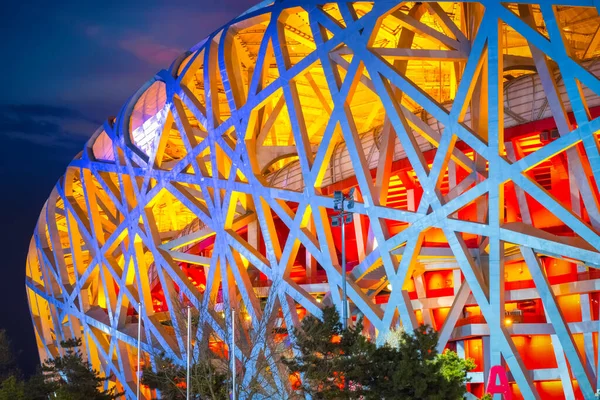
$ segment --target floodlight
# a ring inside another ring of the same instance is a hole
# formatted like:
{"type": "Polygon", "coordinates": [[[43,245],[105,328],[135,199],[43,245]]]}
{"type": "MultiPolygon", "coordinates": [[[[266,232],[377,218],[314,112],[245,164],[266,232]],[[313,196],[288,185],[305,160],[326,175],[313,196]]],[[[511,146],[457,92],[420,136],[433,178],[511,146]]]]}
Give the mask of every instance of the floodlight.
{"type": "Polygon", "coordinates": [[[355,202],[353,198],[349,198],[347,201],[347,209],[352,209],[354,206],[355,202]]]}

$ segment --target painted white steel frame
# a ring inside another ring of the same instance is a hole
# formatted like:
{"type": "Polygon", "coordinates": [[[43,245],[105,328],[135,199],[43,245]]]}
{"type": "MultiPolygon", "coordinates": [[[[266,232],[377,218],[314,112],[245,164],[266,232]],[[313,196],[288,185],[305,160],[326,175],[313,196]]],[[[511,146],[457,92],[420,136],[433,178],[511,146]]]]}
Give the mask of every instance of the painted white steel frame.
{"type": "MultiPolygon", "coordinates": [[[[132,361],[137,345],[135,330],[124,314],[130,305],[142,304],[143,351],[149,354],[156,345],[183,364],[186,359],[185,324],[172,308],[169,313],[177,340],[171,341],[157,322],[150,297],[151,278],[159,279],[164,289],[179,286],[179,291],[200,314],[199,328],[192,334],[200,340],[209,328],[227,342],[226,326],[232,326],[231,311],[220,317],[210,309],[221,286],[224,307],[243,301],[252,321],[248,329],[282,308],[285,324],[290,330],[297,325],[296,304],[319,317],[321,304],[303,287],[292,282],[289,273],[301,244],[308,251],[307,264],[317,263],[326,271],[329,291],[325,299],[341,309],[341,275],[326,211],[333,208],[333,200],[319,189],[339,134],[343,138],[362,198],[355,206],[358,221],[370,221],[370,241],[347,285],[353,314],[362,314],[380,337],[399,322],[408,328],[416,325],[413,305],[402,285],[412,275],[426,229],[439,227],[446,236],[453,259],[464,275],[441,333],[440,349],[445,346],[468,297],[472,295],[489,326],[489,348],[485,349],[491,365],[506,363],[524,398],[540,398],[536,388],[512,340],[510,327],[505,326],[504,256],[506,244],[518,246],[534,280],[562,354],[556,357],[564,373],[567,361],[573,376],[562,374],[565,393],[573,393],[572,379],[576,379],[584,396],[591,399],[598,386],[598,361],[589,365],[578,351],[540,262],[541,254],[578,261],[585,268],[600,268],[600,213],[593,185],[600,183],[600,155],[596,133],[600,128],[600,119],[591,119],[580,85],[600,94],[600,81],[579,64],[566,46],[553,3],[540,4],[549,38],[536,30],[530,2],[522,1],[517,13],[497,1],[488,1],[468,14],[479,27],[473,32],[455,25],[438,3],[426,3],[408,14],[396,14],[411,31],[431,36],[445,45],[443,50],[412,50],[410,37],[396,48],[377,49],[372,44],[384,17],[400,9],[397,1],[375,0],[371,11],[359,17],[348,2],[337,3],[343,22],[330,17],[314,0],[286,0],[258,6],[224,26],[198,45],[179,75],[179,63],[161,72],[127,103],[114,123],[106,123],[69,167],[44,206],[29,252],[27,289],[41,356],[57,355],[59,340],[72,336],[83,336],[89,358],[98,361],[107,374],[114,374],[130,398],[136,398],[136,376],[132,361]],[[508,24],[528,41],[532,57],[561,137],[517,162],[504,142],[504,96],[502,23],[508,24]],[[386,208],[387,186],[393,151],[381,151],[374,182],[349,104],[360,80],[376,91],[386,112],[382,143],[389,147],[398,139],[424,191],[417,209],[411,211],[386,208]],[[288,111],[303,184],[299,191],[268,187],[258,157],[257,110],[278,91],[288,111]],[[155,80],[165,82],[167,112],[161,124],[173,123],[181,133],[186,155],[167,169],[160,165],[160,136],[148,154],[134,146],[129,130],[129,118],[137,99],[155,80]],[[567,241],[543,233],[526,224],[528,210],[522,206],[523,225],[503,225],[503,186],[510,181],[550,210],[581,238],[581,242],[567,241]],[[279,77],[265,85],[262,73],[255,73],[245,88],[231,64],[229,31],[256,20],[267,21],[254,71],[262,71],[270,42],[279,77]],[[311,149],[294,79],[314,62],[322,64],[331,101],[321,144],[311,149]],[[414,59],[462,61],[464,67],[450,111],[414,84],[403,73],[403,61],[414,59]],[[577,180],[572,195],[582,199],[592,223],[585,222],[579,211],[566,208],[524,173],[560,151],[568,154],[569,172],[577,180]],[[163,241],[149,210],[165,190],[199,218],[198,231],[163,241]],[[282,22],[298,6],[308,13],[314,50],[292,65],[284,43],[282,22]],[[401,104],[402,95],[410,97],[443,127],[431,141],[437,152],[429,167],[416,140],[413,118],[401,104]],[[488,170],[447,198],[439,192],[439,179],[454,161],[481,172],[481,160],[488,162],[488,170]],[[380,307],[360,284],[361,277],[380,266],[382,283],[392,285],[388,303],[380,307]],[[178,266],[178,259],[205,266],[207,280],[204,294],[188,281],[178,266]],[[203,62],[206,97],[199,102],[184,86],[190,69],[203,62]],[[268,289],[262,306],[248,279],[248,263],[278,284],[268,289]],[[210,235],[216,237],[211,258],[186,255],[180,248],[210,235]],[[482,197],[485,218],[478,222],[456,220],[456,211],[482,197]],[[560,72],[577,124],[570,123],[548,59],[552,59],[560,72]],[[234,231],[244,224],[258,230],[266,243],[266,255],[234,231]],[[222,121],[217,104],[216,81],[220,79],[232,115],[222,121]],[[474,256],[464,243],[463,233],[479,235],[485,257],[474,256]],[[271,210],[291,229],[286,242],[280,244],[274,231],[271,210]],[[455,142],[462,141],[474,150],[476,167],[455,153],[455,142]],[[93,145],[99,136],[112,147],[112,154],[97,160],[93,145]],[[436,17],[444,32],[429,29],[417,20],[426,12],[436,17]],[[61,245],[56,216],[67,218],[69,246],[61,245]],[[407,228],[391,236],[384,220],[407,222],[407,228]],[[87,304],[101,291],[106,299],[106,313],[87,304]],[[583,170],[578,144],[583,143],[592,178],[583,170]],[[345,79],[339,75],[340,54],[353,54],[351,61],[344,61],[345,79]],[[200,132],[189,124],[186,110],[198,121],[200,132]],[[199,155],[209,149],[211,170],[199,155]],[[283,201],[298,203],[295,213],[283,201]],[[153,266],[145,261],[146,254],[152,255],[153,266]],[[469,109],[470,126],[463,120],[469,109]],[[115,214],[105,211],[109,202],[115,214]]],[[[274,365],[272,383],[287,391],[288,379],[274,365]]],[[[564,0],[559,4],[594,7],[592,0],[564,0]]],[[[258,340],[254,351],[271,352],[268,342],[258,340]]]]}

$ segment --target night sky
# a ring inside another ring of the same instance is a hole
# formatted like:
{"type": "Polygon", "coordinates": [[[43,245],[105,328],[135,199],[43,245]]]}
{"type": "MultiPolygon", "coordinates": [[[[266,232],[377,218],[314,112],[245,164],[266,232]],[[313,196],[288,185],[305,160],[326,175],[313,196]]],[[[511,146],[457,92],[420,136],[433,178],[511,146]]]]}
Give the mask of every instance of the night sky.
{"type": "Polygon", "coordinates": [[[69,162],[81,149],[87,139],[107,117],[118,113],[125,100],[158,71],[169,66],[174,58],[228,21],[258,2],[254,0],[105,1],[101,2],[75,1],[50,2],[13,1],[3,4],[0,26],[1,37],[0,88],[0,264],[0,327],[7,330],[16,348],[22,351],[20,358],[21,368],[27,373],[33,372],[39,360],[25,294],[25,261],[31,235],[41,209],[49,193],[69,162]]]}

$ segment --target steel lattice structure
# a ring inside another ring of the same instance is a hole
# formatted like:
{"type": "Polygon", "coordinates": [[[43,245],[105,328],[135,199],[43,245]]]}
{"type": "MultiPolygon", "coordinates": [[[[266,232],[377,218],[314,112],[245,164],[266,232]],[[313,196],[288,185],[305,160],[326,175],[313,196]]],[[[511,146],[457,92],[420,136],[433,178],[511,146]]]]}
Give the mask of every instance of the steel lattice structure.
{"type": "MultiPolygon", "coordinates": [[[[231,303],[239,309],[237,325],[248,332],[267,318],[290,332],[307,312],[319,316],[323,303],[341,307],[340,231],[330,227],[334,190],[357,189],[354,222],[347,226],[349,272],[348,290],[351,318],[365,317],[365,334],[382,339],[391,328],[429,323],[440,331],[440,349],[448,347],[478,362],[468,389],[480,396],[489,366],[507,365],[515,393],[527,398],[591,398],[598,387],[598,305],[600,285],[600,156],[598,143],[600,90],[594,59],[600,39],[598,12],[593,0],[564,0],[559,4],[503,3],[499,1],[430,3],[380,1],[324,4],[309,0],[286,0],[260,4],[222,27],[158,74],[133,96],[115,119],[107,120],[68,167],[45,204],[31,242],[27,263],[27,292],[41,359],[58,355],[60,339],[82,336],[88,359],[134,398],[137,323],[142,323],[145,356],[160,348],[184,364],[186,322],[177,314],[175,302],[183,299],[199,311],[201,323],[193,336],[198,339],[210,331],[226,341],[231,303]]],[[[272,368],[273,376],[264,381],[285,389],[290,387],[285,372],[272,368]]],[[[270,353],[269,342],[257,339],[251,351],[270,353]]]]}

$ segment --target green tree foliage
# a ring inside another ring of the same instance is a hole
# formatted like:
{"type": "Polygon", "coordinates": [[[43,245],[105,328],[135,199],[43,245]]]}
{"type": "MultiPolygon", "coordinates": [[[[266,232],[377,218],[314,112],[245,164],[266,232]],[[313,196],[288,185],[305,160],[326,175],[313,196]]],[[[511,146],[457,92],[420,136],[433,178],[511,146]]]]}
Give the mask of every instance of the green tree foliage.
{"type": "Polygon", "coordinates": [[[25,382],[19,379],[15,376],[9,376],[8,378],[4,379],[0,385],[0,400],[27,400],[25,393],[25,382]]]}
{"type": "MultiPolygon", "coordinates": [[[[44,377],[41,373],[37,373],[27,380],[23,380],[16,376],[11,376],[0,383],[0,400],[38,400],[59,399],[49,386],[46,382],[44,377]]],[[[71,399],[67,397],[66,399],[71,399]]]]}
{"type": "Polygon", "coordinates": [[[43,380],[40,374],[35,375],[28,380],[24,380],[16,362],[18,353],[14,351],[11,341],[5,330],[0,330],[0,400],[47,400],[49,393],[42,388],[43,380]]]}
{"type": "Polygon", "coordinates": [[[20,372],[17,366],[16,360],[17,356],[13,348],[12,343],[6,331],[3,328],[0,332],[0,381],[3,381],[11,377],[16,377],[20,376],[20,372]]]}
{"type": "MultiPolygon", "coordinates": [[[[163,353],[156,357],[156,366],[154,370],[150,367],[143,368],[142,383],[154,390],[159,390],[161,393],[161,398],[171,400],[182,400],[186,398],[186,371],[185,367],[175,364],[172,359],[168,357],[163,353]]],[[[190,375],[191,379],[191,394],[193,398],[220,400],[228,398],[228,393],[227,374],[219,371],[213,364],[206,360],[200,360],[198,363],[194,363],[191,367],[190,375]]]]}
{"type": "Polygon", "coordinates": [[[441,355],[437,351],[438,337],[436,332],[428,326],[421,326],[410,334],[402,331],[398,347],[394,348],[387,345],[376,349],[372,356],[373,364],[372,373],[361,382],[371,390],[372,394],[366,398],[383,398],[388,399],[397,398],[439,400],[445,400],[462,399],[466,391],[465,383],[467,379],[467,372],[475,367],[473,360],[462,360],[455,352],[447,351],[441,355]]]}
{"type": "Polygon", "coordinates": [[[60,343],[65,350],[64,355],[52,359],[46,360],[42,367],[45,384],[41,385],[49,392],[54,394],[54,398],[62,400],[113,400],[119,398],[124,393],[118,393],[112,388],[108,390],[103,389],[104,385],[110,378],[102,376],[94,369],[88,361],[84,361],[79,348],[81,345],[81,339],[70,339],[60,343]]]}
{"type": "Polygon", "coordinates": [[[292,359],[285,361],[289,368],[303,376],[301,391],[317,399],[404,399],[447,400],[462,399],[466,392],[467,372],[475,367],[472,360],[462,360],[453,352],[448,351],[440,355],[436,349],[438,341],[437,333],[429,327],[422,326],[410,333],[400,332],[393,346],[388,343],[378,348],[361,334],[362,326],[361,320],[353,327],[342,330],[337,311],[333,308],[325,308],[323,312],[323,322],[311,316],[307,316],[295,333],[297,338],[295,345],[298,355],[292,359]]]}
{"type": "MultiPolygon", "coordinates": [[[[277,313],[273,313],[270,318],[262,318],[257,322],[251,322],[249,310],[242,304],[235,304],[235,335],[236,355],[235,386],[236,398],[250,400],[256,399],[269,400],[291,399],[286,382],[278,386],[273,375],[273,369],[279,371],[282,367],[281,358],[290,354],[290,349],[280,336],[288,330],[276,326],[277,313]],[[269,351],[255,351],[257,346],[265,348],[269,351]]],[[[233,384],[233,372],[231,360],[230,345],[233,341],[232,333],[234,328],[228,315],[215,312],[215,317],[222,327],[222,331],[218,333],[209,325],[202,326],[198,309],[188,309],[188,303],[183,301],[177,293],[171,292],[171,310],[182,322],[187,320],[189,310],[192,332],[203,332],[192,339],[191,365],[190,382],[192,398],[217,400],[230,398],[233,384]]],[[[142,372],[142,383],[154,390],[160,391],[160,399],[185,399],[187,386],[185,365],[174,360],[163,352],[156,351],[144,362],[145,366],[142,372]]],[[[187,323],[180,325],[182,338],[186,341],[187,323]]],[[[274,280],[270,289],[276,291],[280,281],[274,280]]],[[[206,306],[210,310],[215,310],[216,304],[211,302],[206,306]]],[[[161,323],[173,326],[170,320],[161,323]]],[[[225,304],[225,309],[231,309],[230,304],[225,304]]],[[[153,348],[159,348],[161,344],[157,343],[153,348]]],[[[172,339],[177,340],[174,330],[172,339]]]]}
{"type": "Polygon", "coordinates": [[[354,382],[359,382],[363,376],[369,373],[371,366],[371,356],[377,347],[361,334],[362,328],[361,320],[355,327],[349,327],[344,331],[337,312],[333,307],[323,309],[323,322],[310,314],[304,318],[301,328],[295,330],[296,341],[294,345],[300,356],[283,361],[292,372],[300,373],[304,377],[301,390],[304,394],[308,394],[317,399],[329,399],[350,398],[351,393],[358,397],[363,391],[361,387],[346,387],[344,379],[354,382]]]}
{"type": "Polygon", "coordinates": [[[84,361],[81,352],[77,349],[82,345],[80,340],[73,339],[60,343],[66,351],[64,355],[46,361],[40,371],[24,381],[16,365],[16,357],[9,338],[4,330],[0,330],[0,400],[46,400],[50,398],[57,400],[113,400],[121,397],[124,393],[116,393],[114,389],[108,390],[103,389],[104,384],[109,378],[100,376],[87,361],[84,361]]]}

